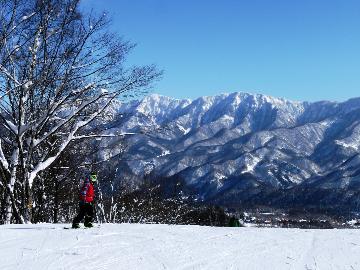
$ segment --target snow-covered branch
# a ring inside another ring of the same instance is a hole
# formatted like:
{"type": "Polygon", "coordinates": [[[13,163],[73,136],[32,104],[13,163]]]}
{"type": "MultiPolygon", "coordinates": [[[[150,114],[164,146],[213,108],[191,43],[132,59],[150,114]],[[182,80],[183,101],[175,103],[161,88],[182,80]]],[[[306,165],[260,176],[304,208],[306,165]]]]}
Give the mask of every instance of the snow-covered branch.
{"type": "MultiPolygon", "coordinates": [[[[49,137],[57,132],[62,127],[67,124],[77,116],[85,109],[90,105],[94,103],[100,99],[105,96],[102,94],[93,98],[86,102],[70,114],[54,127],[47,133],[44,134],[42,138],[39,139],[34,142],[34,147],[35,147],[41,143],[49,137]]],[[[94,118],[95,117],[90,116],[91,120],[87,121],[83,121],[84,123],[79,128],[84,126],[94,118]]]]}
{"type": "MultiPolygon", "coordinates": [[[[53,119],[54,114],[59,113],[61,106],[65,104],[67,100],[68,100],[73,96],[79,96],[82,94],[86,94],[87,91],[92,89],[96,86],[92,83],[85,86],[80,89],[74,90],[70,92],[65,96],[61,99],[52,101],[50,102],[52,103],[49,109],[44,113],[43,114],[34,125],[34,130],[36,130],[40,132],[45,125],[49,122],[49,120],[53,119]]],[[[58,125],[62,125],[61,123],[58,125]]],[[[62,118],[57,118],[60,119],[62,118]]]]}
{"type": "Polygon", "coordinates": [[[3,152],[2,145],[2,141],[0,138],[0,161],[4,169],[8,171],[10,173],[9,169],[9,165],[7,160],[3,152]]]}
{"type": "Polygon", "coordinates": [[[79,139],[96,138],[107,138],[118,137],[122,137],[130,135],[134,135],[137,133],[123,133],[119,134],[101,134],[79,135],[74,137],[73,139],[75,140],[79,139]]]}
{"type": "Polygon", "coordinates": [[[2,73],[9,79],[14,83],[17,85],[15,86],[21,86],[22,84],[12,75],[11,74],[5,67],[0,64],[0,73],[2,73]]]}

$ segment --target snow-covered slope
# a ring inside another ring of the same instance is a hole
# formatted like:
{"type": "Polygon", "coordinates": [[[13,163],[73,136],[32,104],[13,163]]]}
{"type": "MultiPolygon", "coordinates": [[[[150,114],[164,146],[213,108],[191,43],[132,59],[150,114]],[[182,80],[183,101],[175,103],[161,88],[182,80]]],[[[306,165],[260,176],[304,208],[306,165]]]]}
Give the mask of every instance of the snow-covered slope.
{"type": "Polygon", "coordinates": [[[360,269],[360,230],[310,230],[290,229],[228,228],[191,226],[146,225],[132,224],[104,224],[99,228],[71,230],[64,230],[61,224],[39,224],[35,225],[12,225],[0,226],[0,270],[17,270],[74,269],[83,270],[118,269],[146,270],[170,269],[174,270],[207,269],[236,269],[240,270],[271,269],[283,270],[288,269],[296,270],[311,269],[360,269]]]}
{"type": "MultiPolygon", "coordinates": [[[[124,132],[143,132],[138,135],[127,137],[128,148],[125,155],[113,161],[113,167],[119,167],[124,174],[117,173],[118,182],[123,180],[125,173],[141,177],[151,172],[155,176],[171,177],[175,176],[191,188],[199,199],[215,202],[221,204],[238,204],[253,201],[255,195],[262,194],[261,198],[268,202],[267,195],[276,191],[282,191],[309,184],[319,188],[334,189],[359,189],[360,178],[353,168],[360,166],[359,158],[353,159],[351,167],[343,167],[344,162],[357,155],[360,148],[360,98],[340,103],[323,101],[314,103],[304,102],[295,102],[263,95],[243,93],[233,93],[210,97],[202,97],[195,100],[179,100],[154,94],[146,97],[142,100],[118,105],[115,114],[123,116],[116,121],[115,129],[124,132]],[[338,175],[345,173],[346,180],[332,177],[330,182],[323,179],[329,175],[339,169],[338,175]]],[[[116,142],[112,141],[111,151],[116,154],[116,142]]]]}

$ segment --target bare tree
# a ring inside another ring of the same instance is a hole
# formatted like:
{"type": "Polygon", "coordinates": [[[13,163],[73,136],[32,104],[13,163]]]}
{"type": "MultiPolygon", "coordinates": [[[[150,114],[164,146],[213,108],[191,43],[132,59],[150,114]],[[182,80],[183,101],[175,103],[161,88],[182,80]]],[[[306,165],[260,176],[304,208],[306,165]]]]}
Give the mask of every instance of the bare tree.
{"type": "Polygon", "coordinates": [[[79,0],[0,0],[0,172],[0,191],[2,191],[2,218],[5,223],[25,223],[31,221],[32,194],[31,187],[39,173],[49,167],[69,145],[72,141],[96,136],[87,129],[88,124],[100,116],[111,102],[125,92],[132,91],[138,92],[149,86],[160,74],[154,66],[147,66],[127,68],[123,65],[127,55],[134,45],[107,31],[109,23],[105,14],[98,16],[91,14],[84,15],[79,12],[79,0]]]}

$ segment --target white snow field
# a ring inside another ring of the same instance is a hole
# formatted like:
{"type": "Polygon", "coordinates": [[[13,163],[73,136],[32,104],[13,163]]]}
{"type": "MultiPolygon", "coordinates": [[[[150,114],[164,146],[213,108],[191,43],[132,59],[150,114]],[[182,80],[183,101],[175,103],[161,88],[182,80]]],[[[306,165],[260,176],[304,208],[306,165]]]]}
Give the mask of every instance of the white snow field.
{"type": "Polygon", "coordinates": [[[229,269],[259,270],[304,269],[319,269],[323,270],[340,269],[360,269],[360,231],[348,229],[338,230],[312,230],[290,229],[260,228],[249,227],[243,228],[220,228],[214,227],[125,224],[102,224],[100,228],[69,230],[63,230],[64,224],[32,224],[27,225],[0,225],[0,270],[14,269],[29,270],[57,269],[76,270],[127,269],[131,270],[138,269],[144,270],[151,269],[214,269],[218,270],[229,269]]]}

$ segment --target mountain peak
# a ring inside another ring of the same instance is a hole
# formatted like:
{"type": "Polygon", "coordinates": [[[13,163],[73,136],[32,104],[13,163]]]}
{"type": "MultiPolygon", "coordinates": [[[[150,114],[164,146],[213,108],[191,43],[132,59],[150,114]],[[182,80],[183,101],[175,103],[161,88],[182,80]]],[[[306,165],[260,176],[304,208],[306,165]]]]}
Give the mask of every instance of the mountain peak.
{"type": "Polygon", "coordinates": [[[261,100],[269,103],[276,104],[290,104],[288,103],[296,104],[300,104],[305,103],[300,101],[294,101],[287,99],[263,94],[246,92],[247,91],[240,91],[238,92],[224,92],[216,95],[210,96],[201,96],[197,98],[193,99],[180,99],[167,96],[155,93],[153,93],[143,98],[143,100],[150,101],[148,100],[158,101],[162,100],[162,101],[166,100],[170,101],[170,100],[179,102],[183,101],[190,102],[198,101],[209,102],[216,100],[238,98],[243,99],[252,97],[255,100],[261,100]]]}

